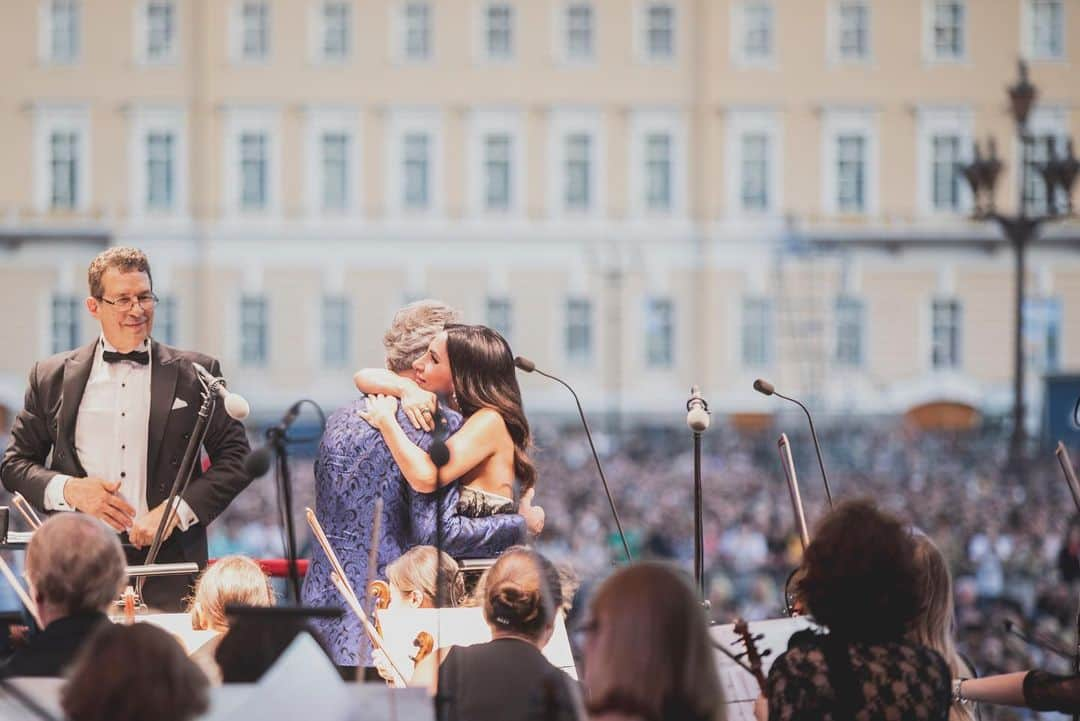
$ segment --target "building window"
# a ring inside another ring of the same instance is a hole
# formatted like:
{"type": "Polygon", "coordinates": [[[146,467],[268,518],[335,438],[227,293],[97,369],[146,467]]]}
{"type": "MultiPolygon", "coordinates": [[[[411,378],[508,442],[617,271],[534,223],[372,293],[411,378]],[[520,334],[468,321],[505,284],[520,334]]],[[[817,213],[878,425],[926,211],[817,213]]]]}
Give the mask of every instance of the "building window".
{"type": "Polygon", "coordinates": [[[176,20],[175,3],[171,0],[151,0],[146,7],[146,59],[151,62],[159,62],[175,58],[176,20]]]}
{"type": "Polygon", "coordinates": [[[742,43],[743,59],[750,62],[759,61],[765,61],[771,59],[773,54],[773,9],[771,3],[763,2],[748,2],[743,7],[743,32],[742,43]]]}
{"type": "Polygon", "coordinates": [[[175,345],[177,341],[177,304],[174,296],[169,295],[160,298],[154,313],[154,339],[169,345],[175,345]]]}
{"type": "Polygon", "coordinates": [[[270,50],[270,9],[266,1],[244,0],[241,9],[241,59],[248,61],[262,61],[268,57],[270,50]]]}
{"type": "Polygon", "coordinates": [[[868,59],[870,52],[870,9],[868,4],[862,0],[840,2],[837,9],[837,21],[838,25],[837,40],[837,54],[840,60],[854,61],[868,59]]]}
{"type": "Polygon", "coordinates": [[[1062,304],[1060,299],[1031,297],[1024,300],[1024,351],[1030,368],[1037,373],[1051,373],[1060,371],[1062,319],[1062,304]]]}
{"type": "MultiPolygon", "coordinates": [[[[1059,159],[1065,154],[1067,138],[1056,133],[1033,132],[1027,154],[1027,165],[1025,170],[1026,194],[1028,202],[1028,214],[1045,214],[1051,212],[1047,188],[1040,167],[1050,159],[1050,146],[1054,147],[1055,154],[1059,159]]],[[[1053,200],[1056,208],[1062,210],[1067,199],[1059,187],[1055,187],[1053,200]]]]}
{"type": "Polygon", "coordinates": [[[1059,60],[1065,57],[1064,38],[1065,24],[1063,0],[1028,0],[1030,44],[1030,58],[1036,60],[1059,60]]]}
{"type": "Polygon", "coordinates": [[[427,61],[431,56],[432,45],[431,12],[430,4],[426,2],[408,2],[404,8],[404,36],[403,40],[404,56],[408,61],[427,61]]]}
{"type": "Polygon", "coordinates": [[[932,44],[933,58],[939,60],[949,60],[962,59],[965,54],[965,33],[966,11],[965,3],[961,0],[933,0],[932,44]]]}
{"type": "Polygon", "coordinates": [[[52,296],[51,309],[51,345],[53,353],[63,352],[77,347],[80,342],[80,330],[79,323],[82,303],[79,297],[68,294],[57,294],[52,296]]]}
{"type": "Polygon", "coordinates": [[[961,307],[959,301],[952,299],[939,299],[932,300],[932,368],[937,369],[952,369],[959,368],[961,363],[961,307]]]}
{"type": "Polygon", "coordinates": [[[320,141],[322,178],[321,206],[324,211],[344,211],[348,206],[349,185],[348,176],[349,136],[341,132],[327,132],[322,134],[320,141]]]}
{"type": "Polygon", "coordinates": [[[324,366],[336,368],[348,366],[350,358],[349,348],[350,344],[349,331],[350,304],[348,298],[343,296],[324,296],[322,303],[322,361],[324,366]]]}
{"type": "Polygon", "coordinates": [[[580,298],[572,298],[567,301],[566,310],[565,347],[567,362],[576,365],[587,365],[591,363],[592,357],[592,305],[588,299],[580,298]]]}
{"type": "Polygon", "coordinates": [[[512,140],[508,134],[496,133],[484,136],[484,188],[485,208],[492,211],[505,211],[511,208],[511,174],[512,140]]]}
{"type": "Polygon", "coordinates": [[[592,140],[587,133],[571,133],[565,137],[565,192],[564,197],[566,209],[576,211],[587,211],[591,205],[591,148],[592,140]]]}
{"type": "Polygon", "coordinates": [[[835,329],[836,335],[835,354],[836,362],[842,366],[859,367],[863,365],[863,347],[864,305],[861,300],[848,296],[841,296],[836,299],[835,312],[835,329]]]}
{"type": "Polygon", "coordinates": [[[674,57],[675,51],[675,12],[672,6],[666,3],[654,3],[647,4],[645,11],[646,29],[646,45],[647,57],[652,60],[668,60],[674,57]]]}
{"type": "Polygon", "coordinates": [[[646,207],[651,211],[669,211],[672,206],[672,137],[666,133],[649,133],[645,139],[645,168],[646,182],[645,197],[646,207]]]}
{"type": "Polygon", "coordinates": [[[406,209],[419,210],[428,208],[430,203],[429,181],[430,163],[429,155],[430,149],[430,137],[424,133],[407,133],[403,139],[403,205],[406,209]]]}
{"type": "Polygon", "coordinates": [[[67,64],[75,62],[78,58],[80,50],[80,20],[79,3],[75,0],[50,0],[48,7],[48,13],[49,24],[47,56],[51,62],[59,64],[67,64]]]}
{"type": "Polygon", "coordinates": [[[594,55],[594,30],[593,26],[594,18],[592,5],[585,3],[574,3],[566,7],[566,54],[568,59],[579,61],[592,59],[594,55]]]}
{"type": "Polygon", "coordinates": [[[758,297],[750,297],[743,300],[742,317],[742,361],[744,366],[753,367],[765,367],[771,364],[772,356],[772,305],[770,299],[758,297]]]}
{"type": "Polygon", "coordinates": [[[509,342],[512,336],[513,325],[512,320],[512,301],[506,297],[488,297],[486,303],[486,310],[485,315],[486,325],[499,333],[509,342]]]}
{"type": "Polygon", "coordinates": [[[51,133],[49,141],[50,155],[50,207],[54,209],[74,210],[79,204],[80,139],[78,133],[65,130],[58,130],[51,133]]]}
{"type": "Polygon", "coordinates": [[[321,11],[321,44],[322,60],[327,61],[341,61],[348,57],[350,50],[350,7],[348,2],[324,2],[321,11]]]}
{"type": "Polygon", "coordinates": [[[931,148],[932,166],[931,170],[932,206],[935,211],[959,211],[961,200],[961,138],[955,135],[936,135],[931,138],[931,148]]]}
{"type": "Polygon", "coordinates": [[[240,317],[240,361],[243,365],[254,366],[262,366],[266,364],[268,355],[268,302],[264,296],[246,295],[241,298],[240,317]]]}
{"type": "Polygon", "coordinates": [[[645,327],[646,365],[651,368],[668,368],[673,365],[674,357],[674,308],[672,300],[665,298],[651,298],[646,301],[645,314],[645,327]]]}
{"type": "Polygon", "coordinates": [[[146,137],[146,208],[154,210],[172,210],[175,202],[175,136],[170,132],[150,132],[146,137]]]}
{"type": "Polygon", "coordinates": [[[243,210],[265,210],[268,204],[268,139],[265,133],[249,132],[240,135],[240,151],[241,179],[240,205],[243,210]]]}
{"type": "Polygon", "coordinates": [[[740,197],[743,211],[761,212],[769,210],[769,135],[762,133],[746,133],[741,136],[741,170],[740,197]]]}
{"type": "Polygon", "coordinates": [[[838,212],[847,213],[861,213],[866,211],[866,138],[861,135],[840,134],[836,139],[837,158],[836,163],[836,204],[838,212]]]}
{"type": "Polygon", "coordinates": [[[489,60],[510,60],[513,56],[513,33],[514,15],[512,6],[502,3],[487,6],[485,14],[485,39],[486,55],[489,60]]]}

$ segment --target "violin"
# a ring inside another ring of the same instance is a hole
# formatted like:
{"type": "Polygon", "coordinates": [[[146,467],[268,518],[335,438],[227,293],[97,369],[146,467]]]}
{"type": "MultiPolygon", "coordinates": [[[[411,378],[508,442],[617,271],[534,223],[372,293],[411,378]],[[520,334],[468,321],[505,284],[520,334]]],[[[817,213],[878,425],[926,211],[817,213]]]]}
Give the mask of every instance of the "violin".
{"type": "Polygon", "coordinates": [[[136,600],[136,596],[134,588],[130,585],[127,585],[122,595],[122,599],[124,610],[124,624],[129,626],[134,624],[135,620],[136,600]]]}
{"type": "Polygon", "coordinates": [[[417,665],[433,652],[434,648],[434,639],[432,635],[426,631],[421,630],[413,641],[413,645],[416,650],[410,658],[413,662],[415,667],[417,665]]]}
{"type": "Polygon", "coordinates": [[[757,682],[762,695],[766,693],[766,681],[762,665],[762,658],[770,654],[772,650],[766,649],[763,653],[758,650],[756,642],[763,638],[763,634],[752,634],[746,621],[741,618],[735,620],[733,631],[739,636],[739,643],[744,646],[745,650],[738,658],[745,657],[750,671],[757,682]]]}
{"type": "MultiPolygon", "coordinates": [[[[387,582],[380,579],[376,579],[369,582],[367,589],[367,594],[369,598],[373,600],[373,610],[384,610],[389,607],[391,599],[389,585],[387,582]]],[[[374,625],[381,635],[382,633],[381,625],[376,614],[372,614],[374,618],[374,625]]]]}

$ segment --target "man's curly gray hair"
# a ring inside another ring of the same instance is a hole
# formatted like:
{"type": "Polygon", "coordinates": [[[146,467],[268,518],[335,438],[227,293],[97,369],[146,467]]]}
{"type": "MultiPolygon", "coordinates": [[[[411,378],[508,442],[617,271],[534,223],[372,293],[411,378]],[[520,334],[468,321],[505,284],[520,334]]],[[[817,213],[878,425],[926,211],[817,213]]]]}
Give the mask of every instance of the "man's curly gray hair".
{"type": "Polygon", "coordinates": [[[446,324],[458,322],[460,313],[441,301],[430,299],[422,299],[409,304],[397,311],[389,329],[385,334],[383,343],[386,350],[386,366],[390,370],[398,373],[409,370],[413,362],[425,353],[432,339],[443,330],[446,324]]]}

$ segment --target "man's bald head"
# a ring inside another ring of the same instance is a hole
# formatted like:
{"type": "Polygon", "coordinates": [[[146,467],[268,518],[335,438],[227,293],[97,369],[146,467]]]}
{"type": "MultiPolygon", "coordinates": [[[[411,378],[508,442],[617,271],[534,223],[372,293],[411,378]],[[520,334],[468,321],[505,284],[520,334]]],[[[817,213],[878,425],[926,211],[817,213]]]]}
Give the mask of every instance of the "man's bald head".
{"type": "Polygon", "coordinates": [[[35,600],[39,605],[48,604],[64,615],[93,611],[104,611],[119,594],[126,577],[126,560],[117,535],[96,518],[80,513],[62,513],[51,516],[33,535],[27,550],[26,573],[35,600]]]}

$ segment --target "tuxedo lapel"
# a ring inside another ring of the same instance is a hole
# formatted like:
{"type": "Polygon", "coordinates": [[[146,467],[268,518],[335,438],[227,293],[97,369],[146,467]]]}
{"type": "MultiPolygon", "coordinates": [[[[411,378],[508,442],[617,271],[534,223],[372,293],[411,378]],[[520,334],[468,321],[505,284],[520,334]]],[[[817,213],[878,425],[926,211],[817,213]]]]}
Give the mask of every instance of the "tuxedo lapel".
{"type": "Polygon", "coordinates": [[[61,402],[57,420],[57,444],[64,444],[71,458],[77,474],[85,477],[85,472],[77,456],[75,438],[77,415],[89,376],[93,366],[93,361],[99,338],[92,343],[77,350],[64,361],[61,402]]]}
{"type": "Polygon", "coordinates": [[[147,467],[148,490],[161,449],[175,394],[178,375],[177,357],[169,347],[156,342],[151,342],[151,400],[149,417],[147,467]]]}

